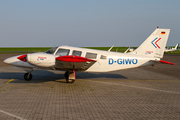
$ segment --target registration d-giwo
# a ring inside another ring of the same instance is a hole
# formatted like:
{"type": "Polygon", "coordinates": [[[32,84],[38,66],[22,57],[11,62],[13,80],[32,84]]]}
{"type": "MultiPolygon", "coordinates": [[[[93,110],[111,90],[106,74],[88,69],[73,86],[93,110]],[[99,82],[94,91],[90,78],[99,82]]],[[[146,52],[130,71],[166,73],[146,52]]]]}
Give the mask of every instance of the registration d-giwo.
{"type": "Polygon", "coordinates": [[[5,63],[11,65],[24,69],[24,70],[28,72],[24,74],[24,79],[27,80],[31,80],[32,76],[31,72],[35,69],[58,70],[62,71],[66,71],[64,75],[65,75],[66,81],[68,83],[72,83],[74,82],[76,78],[75,71],[88,72],[106,72],[127,69],[132,68],[149,65],[153,65],[157,63],[164,63],[174,65],[174,63],[169,62],[161,60],[162,57],[163,59],[164,51],[167,42],[170,31],[170,29],[161,29],[157,28],[135,51],[127,53],[121,53],[108,51],[96,50],[66,46],[63,46],[55,47],[45,52],[41,52],[22,55],[11,57],[4,60],[5,63]]]}

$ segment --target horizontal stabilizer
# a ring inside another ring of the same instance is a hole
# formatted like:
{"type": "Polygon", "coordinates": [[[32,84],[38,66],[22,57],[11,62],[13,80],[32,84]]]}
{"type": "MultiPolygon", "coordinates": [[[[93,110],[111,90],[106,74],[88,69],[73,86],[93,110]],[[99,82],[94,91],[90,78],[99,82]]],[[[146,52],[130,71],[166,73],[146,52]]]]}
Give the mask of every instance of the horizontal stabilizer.
{"type": "Polygon", "coordinates": [[[166,61],[160,60],[159,62],[167,64],[176,65],[176,64],[166,61]]]}

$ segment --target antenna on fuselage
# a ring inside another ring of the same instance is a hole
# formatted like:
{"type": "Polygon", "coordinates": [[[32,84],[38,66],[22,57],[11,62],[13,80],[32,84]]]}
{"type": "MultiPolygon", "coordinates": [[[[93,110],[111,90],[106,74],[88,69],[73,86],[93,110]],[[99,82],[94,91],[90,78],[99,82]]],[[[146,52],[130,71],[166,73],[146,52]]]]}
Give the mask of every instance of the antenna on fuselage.
{"type": "Polygon", "coordinates": [[[113,46],[107,51],[111,51],[111,50],[114,46],[113,44],[113,46]]]}

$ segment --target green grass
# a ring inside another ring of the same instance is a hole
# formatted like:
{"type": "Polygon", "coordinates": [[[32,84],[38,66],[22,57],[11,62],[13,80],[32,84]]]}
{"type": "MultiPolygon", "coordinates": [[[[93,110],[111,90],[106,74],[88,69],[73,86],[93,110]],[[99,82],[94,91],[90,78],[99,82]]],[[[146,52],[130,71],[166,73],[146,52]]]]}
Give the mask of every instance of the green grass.
{"type": "MultiPolygon", "coordinates": [[[[123,52],[127,50],[129,47],[113,47],[111,51],[123,52]]],[[[106,51],[110,49],[112,47],[83,47],[85,48],[94,49],[101,50],[105,50],[106,51]]]]}
{"type": "Polygon", "coordinates": [[[167,52],[164,53],[166,54],[180,54],[180,48],[179,51],[167,52]]]}
{"type": "MultiPolygon", "coordinates": [[[[113,47],[111,51],[124,52],[130,47],[113,47]]],[[[110,49],[110,47],[83,47],[85,48],[94,49],[101,50],[105,50],[106,51],[110,49]]],[[[180,54],[180,48],[179,51],[167,52],[164,53],[166,54],[180,54]]],[[[131,47],[135,49],[138,47],[131,47]]],[[[173,47],[174,47],[174,46],[173,45],[173,47]]]]}
{"type": "MultiPolygon", "coordinates": [[[[0,53],[23,53],[28,52],[26,53],[31,52],[44,52],[48,50],[49,49],[51,49],[51,47],[29,47],[19,48],[13,47],[15,48],[0,48],[0,53]]],[[[127,47],[113,47],[111,51],[114,51],[123,52],[127,49],[129,48],[127,47]]],[[[94,49],[101,50],[105,50],[106,51],[110,49],[110,47],[83,47],[85,48],[94,49]]]]}
{"type": "MultiPolygon", "coordinates": [[[[7,53],[27,53],[40,52],[44,52],[52,48],[53,47],[26,47],[20,48],[14,47],[12,48],[0,48],[0,54],[7,53]]],[[[129,48],[127,47],[113,47],[111,51],[123,52],[127,50],[129,48]]],[[[110,47],[85,47],[83,48],[95,49],[100,50],[104,50],[106,51],[110,49],[110,47]]],[[[180,54],[180,49],[179,51],[169,52],[165,52],[165,54],[180,54]]],[[[137,47],[132,47],[135,48],[137,47]]]]}
{"type": "Polygon", "coordinates": [[[18,48],[14,47],[15,48],[0,48],[0,53],[23,53],[28,52],[26,53],[39,52],[43,52],[48,51],[46,50],[53,48],[51,47],[26,47],[20,48],[22,47],[18,48]]]}

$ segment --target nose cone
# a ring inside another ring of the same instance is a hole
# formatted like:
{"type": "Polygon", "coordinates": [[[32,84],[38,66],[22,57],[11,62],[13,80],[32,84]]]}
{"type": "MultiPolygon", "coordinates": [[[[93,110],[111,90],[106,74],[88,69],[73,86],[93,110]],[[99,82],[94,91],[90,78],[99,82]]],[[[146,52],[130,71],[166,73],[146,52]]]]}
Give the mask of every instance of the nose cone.
{"type": "Polygon", "coordinates": [[[17,61],[18,60],[17,57],[11,57],[6,59],[3,61],[3,62],[10,65],[15,65],[15,64],[17,61]]]}
{"type": "Polygon", "coordinates": [[[10,64],[11,63],[11,59],[9,58],[8,58],[3,61],[3,62],[7,64],[10,64]]]}

